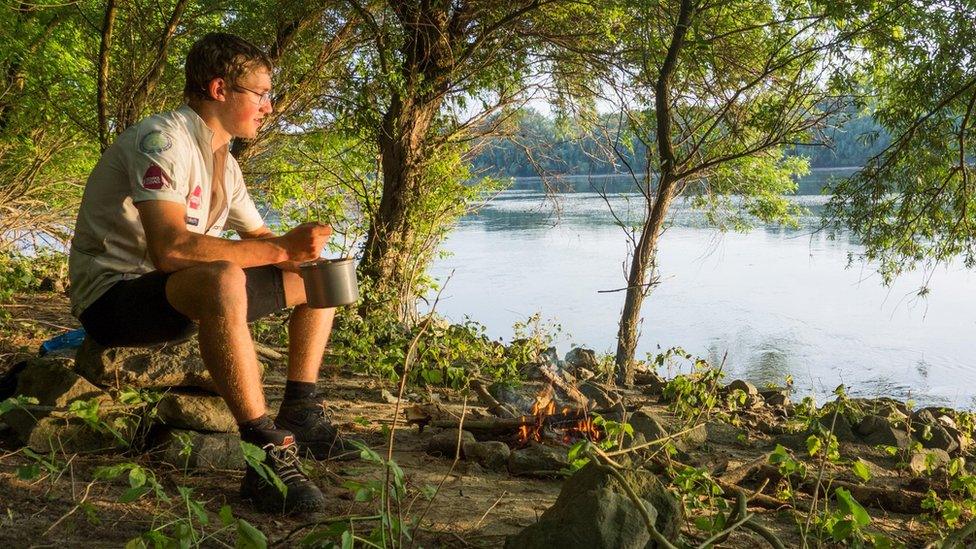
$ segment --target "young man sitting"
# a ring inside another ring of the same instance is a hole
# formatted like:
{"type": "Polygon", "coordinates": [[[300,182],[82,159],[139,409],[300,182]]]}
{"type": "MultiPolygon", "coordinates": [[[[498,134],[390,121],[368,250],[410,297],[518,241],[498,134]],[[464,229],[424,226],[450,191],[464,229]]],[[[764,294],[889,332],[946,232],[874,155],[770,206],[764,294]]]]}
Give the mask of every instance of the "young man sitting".
{"type": "Polygon", "coordinates": [[[212,32],[193,45],[186,59],[185,105],[176,110],[152,116],[126,129],[103,154],[87,181],[69,256],[72,309],[92,339],[105,346],[143,346],[185,339],[198,330],[201,358],[239,425],[241,439],[265,448],[268,464],[288,486],[286,497],[249,468],[242,482],[241,493],[263,511],[306,512],[323,509],[323,494],[300,469],[299,450],[322,460],[355,450],[337,435],[316,398],[316,380],[333,321],[334,309],[307,308],[298,263],[317,258],[332,233],[328,224],[306,223],[278,237],[265,225],[245,187],[240,167],[227,150],[232,137],[254,138],[265,117],[272,112],[271,60],[257,47],[233,35],[212,32]],[[275,420],[268,417],[259,368],[247,323],[290,306],[288,368],[284,399],[275,420]],[[221,238],[224,230],[236,230],[240,240],[221,238]]]}

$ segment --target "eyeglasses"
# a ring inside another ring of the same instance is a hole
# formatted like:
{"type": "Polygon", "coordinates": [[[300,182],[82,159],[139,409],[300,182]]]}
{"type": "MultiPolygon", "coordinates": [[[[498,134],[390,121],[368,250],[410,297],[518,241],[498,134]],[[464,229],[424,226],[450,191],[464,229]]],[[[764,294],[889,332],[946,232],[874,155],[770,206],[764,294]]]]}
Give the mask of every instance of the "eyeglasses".
{"type": "Polygon", "coordinates": [[[239,90],[248,92],[258,96],[258,106],[263,106],[271,103],[271,91],[263,93],[238,85],[234,85],[233,88],[239,90]]]}

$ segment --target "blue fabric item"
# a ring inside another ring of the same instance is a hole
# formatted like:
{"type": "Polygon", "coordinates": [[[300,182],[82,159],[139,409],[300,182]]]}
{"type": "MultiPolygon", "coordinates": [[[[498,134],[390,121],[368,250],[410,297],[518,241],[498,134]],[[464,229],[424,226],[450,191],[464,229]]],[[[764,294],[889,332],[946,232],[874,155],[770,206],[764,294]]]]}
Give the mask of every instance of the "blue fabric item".
{"type": "Polygon", "coordinates": [[[42,356],[55,351],[65,349],[72,349],[80,347],[85,337],[86,333],[83,328],[73,330],[69,331],[50,339],[41,344],[38,355],[42,356]]]}

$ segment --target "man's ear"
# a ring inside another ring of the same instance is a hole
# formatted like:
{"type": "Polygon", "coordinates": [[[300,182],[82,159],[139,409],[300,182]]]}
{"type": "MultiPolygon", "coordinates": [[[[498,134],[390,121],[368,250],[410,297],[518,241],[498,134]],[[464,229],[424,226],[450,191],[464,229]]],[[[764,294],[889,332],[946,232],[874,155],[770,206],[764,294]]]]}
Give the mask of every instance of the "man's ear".
{"type": "Polygon", "coordinates": [[[208,94],[212,100],[221,101],[226,101],[226,95],[229,90],[226,81],[222,78],[218,77],[211,80],[208,85],[208,94]]]}

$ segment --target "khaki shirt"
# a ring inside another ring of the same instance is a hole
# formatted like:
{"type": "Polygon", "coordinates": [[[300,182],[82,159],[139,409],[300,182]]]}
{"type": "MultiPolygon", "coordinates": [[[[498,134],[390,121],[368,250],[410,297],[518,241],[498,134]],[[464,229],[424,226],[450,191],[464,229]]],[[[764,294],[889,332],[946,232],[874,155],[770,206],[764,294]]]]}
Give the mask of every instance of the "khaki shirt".
{"type": "Polygon", "coordinates": [[[226,147],[214,154],[211,146],[213,132],[188,105],[177,110],[152,116],[126,129],[104,153],[89,177],[84,192],[70,249],[69,268],[72,313],[77,317],[115,283],[124,279],[132,279],[157,269],[148,254],[144,230],[135,203],[148,200],[164,200],[184,204],[186,208],[185,226],[189,232],[219,237],[225,229],[243,232],[258,230],[264,223],[245,187],[240,167],[226,147]]]}

